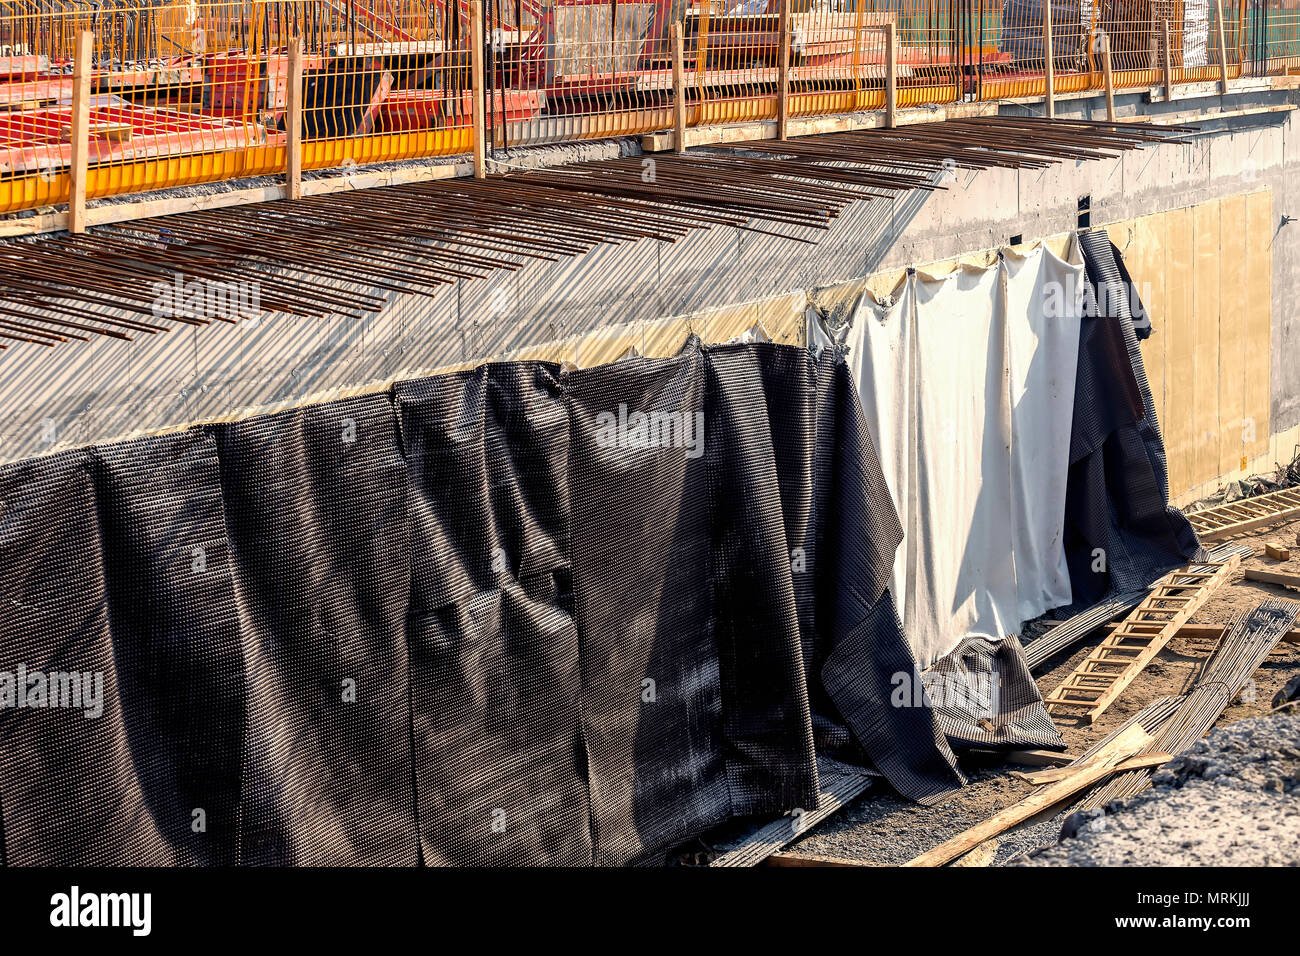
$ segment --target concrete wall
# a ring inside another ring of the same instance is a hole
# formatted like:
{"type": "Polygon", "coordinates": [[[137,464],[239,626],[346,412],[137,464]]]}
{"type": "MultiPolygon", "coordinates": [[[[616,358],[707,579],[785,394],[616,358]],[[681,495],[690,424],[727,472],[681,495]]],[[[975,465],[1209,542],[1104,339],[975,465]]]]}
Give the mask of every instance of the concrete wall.
{"type": "MultiPolygon", "coordinates": [[[[1300,131],[1292,111],[1204,121],[1200,132],[1173,143],[1100,162],[1062,164],[1045,170],[1000,170],[956,176],[945,191],[858,203],[824,232],[788,229],[788,241],[726,228],[700,232],[673,244],[645,242],[600,248],[587,256],[558,263],[533,263],[516,272],[448,286],[434,296],[392,295],[385,311],[368,319],[309,320],[272,317],[252,326],[181,329],[131,343],[103,340],[48,349],[18,344],[0,354],[0,461],[180,422],[225,415],[247,406],[300,399],[324,390],[388,379],[402,373],[539,349],[550,340],[574,341],[607,325],[627,326],[629,339],[653,337],[657,319],[804,290],[1003,244],[1018,234],[1027,240],[1075,228],[1079,197],[1090,195],[1094,225],[1118,221],[1270,188],[1273,194],[1270,434],[1300,427],[1300,364],[1284,357],[1297,354],[1300,320],[1292,306],[1300,290],[1300,224],[1283,226],[1280,217],[1293,213],[1289,181],[1300,174],[1300,131]]],[[[1142,93],[1119,97],[1121,113],[1186,111],[1218,104],[1218,97],[1149,104],[1142,93]]],[[[1289,94],[1266,92],[1225,97],[1224,110],[1286,104],[1289,94]]],[[[1061,102],[1060,113],[1099,117],[1099,99],[1061,102]]]]}
{"type": "Polygon", "coordinates": [[[1165,440],[1170,487],[1175,497],[1213,491],[1221,476],[1239,473],[1251,462],[1269,456],[1272,409],[1270,362],[1272,333],[1271,248],[1275,233],[1273,190],[1267,189],[1208,200],[1196,205],[1126,220],[1107,228],[1115,245],[1126,250],[1127,266],[1153,318],[1154,333],[1142,343],[1144,361],[1165,440]]]}

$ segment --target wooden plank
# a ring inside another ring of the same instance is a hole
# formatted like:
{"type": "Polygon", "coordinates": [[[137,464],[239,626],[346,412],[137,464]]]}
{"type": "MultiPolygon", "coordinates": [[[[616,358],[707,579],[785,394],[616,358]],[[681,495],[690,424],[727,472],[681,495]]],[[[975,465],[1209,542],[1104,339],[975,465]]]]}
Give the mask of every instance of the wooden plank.
{"type": "Polygon", "coordinates": [[[784,140],[788,137],[791,43],[790,0],[779,0],[779,61],[777,115],[777,140],[784,140]]]}
{"type": "Polygon", "coordinates": [[[996,857],[999,844],[997,840],[988,840],[979,844],[973,849],[962,856],[951,864],[954,867],[983,867],[990,866],[996,857]]]}
{"type": "MultiPolygon", "coordinates": [[[[1164,215],[1157,214],[1142,217],[1131,223],[1132,242],[1122,241],[1117,243],[1121,248],[1127,243],[1129,248],[1126,254],[1131,259],[1129,267],[1148,313],[1148,317],[1158,317],[1167,325],[1166,286],[1166,233],[1167,221],[1164,215]]],[[[1168,425],[1165,419],[1166,401],[1166,385],[1165,378],[1167,333],[1163,327],[1160,333],[1150,335],[1139,344],[1152,394],[1157,419],[1166,430],[1168,425]]]]}
{"type": "Polygon", "coordinates": [[[1154,738],[1136,724],[1116,737],[1109,745],[1098,752],[1094,761],[1078,767],[1072,775],[1042,788],[1015,804],[904,864],[909,867],[940,866],[1033,816],[1050,808],[1117,771],[1117,765],[1142,751],[1154,738]]]}
{"type": "Polygon", "coordinates": [[[1265,552],[1268,557],[1278,561],[1289,561],[1291,556],[1290,550],[1284,546],[1271,543],[1265,543],[1265,552]]]}
{"type": "Polygon", "coordinates": [[[1229,87],[1224,20],[1222,0],[1215,0],[1218,66],[1220,74],[1220,92],[1224,95],[1228,95],[1229,87]]]}
{"type": "Polygon", "coordinates": [[[288,54],[288,69],[286,93],[286,198],[293,200],[302,198],[302,146],[303,124],[303,42],[300,35],[295,35],[290,42],[288,54]]]}
{"type": "Polygon", "coordinates": [[[674,91],[674,150],[680,154],[686,151],[686,110],[683,25],[680,21],[672,24],[673,87],[674,91]]]}
{"type": "Polygon", "coordinates": [[[1052,751],[1028,749],[1009,751],[1004,755],[1006,762],[1025,766],[1040,767],[1063,766],[1073,762],[1074,757],[1064,753],[1052,751]]]}
{"type": "MultiPolygon", "coordinates": [[[[1063,767],[1059,768],[1051,768],[1030,772],[1013,771],[1011,775],[1036,786],[1046,785],[1066,778],[1078,771],[1078,767],[1063,767]]],[[[1161,765],[1173,759],[1173,755],[1160,751],[1129,758],[1118,770],[1141,769],[1161,765]]]]}
{"type": "Polygon", "coordinates": [[[1165,91],[1165,98],[1167,102],[1173,100],[1173,78],[1169,22],[1166,18],[1161,20],[1161,29],[1163,44],[1163,83],[1165,91]]]}
{"type": "Polygon", "coordinates": [[[1239,565],[1242,556],[1234,554],[1225,561],[1213,566],[1213,574],[1208,577],[1195,571],[1174,571],[1164,577],[1120,626],[1097,646],[1063,682],[1044,699],[1050,715],[1080,707],[1086,709],[1085,720],[1093,723],[1128,686],[1220,585],[1227,580],[1239,565]],[[1186,584],[1186,594],[1171,596],[1168,588],[1186,584]],[[1158,625],[1154,627],[1133,627],[1145,621],[1158,625]],[[1159,608],[1156,604],[1175,604],[1169,608],[1159,608]]]}
{"type": "Polygon", "coordinates": [[[77,34],[75,47],[71,112],[71,160],[69,172],[69,197],[68,228],[71,233],[83,233],[86,228],[86,190],[88,171],[89,137],[89,116],[92,78],[94,69],[93,56],[93,33],[87,29],[77,34]]]}
{"type": "Polygon", "coordinates": [[[1168,312],[1162,324],[1166,343],[1166,412],[1163,420],[1171,495],[1177,496],[1193,487],[1192,478],[1195,428],[1193,410],[1194,395],[1197,385],[1195,377],[1194,318],[1192,307],[1193,228],[1191,207],[1167,211],[1165,215],[1167,233],[1165,290],[1168,312]]]}
{"type": "Polygon", "coordinates": [[[1246,195],[1246,247],[1245,262],[1247,295],[1245,306],[1246,369],[1245,424],[1249,426],[1243,453],[1253,460],[1269,454],[1271,395],[1272,265],[1275,224],[1273,217],[1273,196],[1271,190],[1263,190],[1246,195]]]}
{"type": "Polygon", "coordinates": [[[1192,487],[1216,480],[1219,475],[1219,442],[1220,420],[1217,381],[1220,371],[1219,287],[1220,239],[1220,205],[1216,200],[1193,206],[1194,248],[1194,264],[1191,279],[1193,289],[1192,324],[1194,331],[1194,377],[1193,401],[1195,438],[1194,442],[1192,487]]]}
{"type": "Polygon", "coordinates": [[[484,47],[482,0],[470,0],[470,31],[472,100],[473,152],[474,178],[482,180],[486,176],[484,47]]]}
{"type": "Polygon", "coordinates": [[[1103,31],[1100,36],[1101,50],[1107,121],[1112,123],[1116,121],[1114,99],[1113,70],[1109,34],[1103,31]]]}
{"type": "Polygon", "coordinates": [[[897,105],[898,42],[897,27],[896,22],[892,19],[885,24],[886,84],[885,89],[885,124],[887,128],[896,128],[898,114],[897,105]]]}
{"type": "MultiPolygon", "coordinates": [[[[1275,77],[1240,77],[1229,81],[1229,92],[1234,94],[1261,92],[1271,90],[1296,88],[1296,77],[1273,76],[1275,77]]],[[[1211,81],[1185,82],[1178,85],[1176,89],[1175,100],[1201,99],[1220,94],[1221,83],[1218,79],[1211,81]]],[[[1143,92],[1143,102],[1152,103],[1162,101],[1164,92],[1162,86],[1154,86],[1143,92]]]]}
{"type": "Polygon", "coordinates": [[[1056,99],[1055,94],[1054,52],[1053,43],[1053,3],[1049,1],[1040,4],[1042,27],[1042,43],[1044,58],[1045,84],[1045,109],[1046,117],[1050,119],[1055,118],[1056,99]]]}
{"type": "Polygon", "coordinates": [[[1220,202],[1221,214],[1218,265],[1220,287],[1219,296],[1219,329],[1218,344],[1220,366],[1218,376],[1219,413],[1218,438],[1218,475],[1228,475],[1245,469],[1244,439],[1246,354],[1245,319],[1246,284],[1245,245],[1246,205],[1244,195],[1224,197],[1220,202]]]}
{"type": "Polygon", "coordinates": [[[1246,579],[1264,583],[1269,583],[1292,588],[1300,589],[1300,575],[1252,568],[1247,568],[1244,573],[1246,579]]]}

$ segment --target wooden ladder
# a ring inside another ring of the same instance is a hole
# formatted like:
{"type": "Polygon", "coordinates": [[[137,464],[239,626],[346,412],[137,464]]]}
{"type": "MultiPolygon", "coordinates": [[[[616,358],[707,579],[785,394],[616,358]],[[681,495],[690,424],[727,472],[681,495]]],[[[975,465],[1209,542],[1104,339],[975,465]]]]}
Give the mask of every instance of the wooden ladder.
{"type": "Polygon", "coordinates": [[[1084,709],[1087,723],[1094,722],[1205,602],[1216,588],[1227,580],[1240,563],[1241,555],[1233,555],[1227,561],[1193,566],[1171,572],[1155,584],[1150,593],[1130,614],[1045,700],[1048,713],[1054,715],[1072,709],[1084,709]]]}
{"type": "Polygon", "coordinates": [[[1300,513],[1300,488],[1290,488],[1209,508],[1186,515],[1199,537],[1205,540],[1215,539],[1277,522],[1300,513]]]}

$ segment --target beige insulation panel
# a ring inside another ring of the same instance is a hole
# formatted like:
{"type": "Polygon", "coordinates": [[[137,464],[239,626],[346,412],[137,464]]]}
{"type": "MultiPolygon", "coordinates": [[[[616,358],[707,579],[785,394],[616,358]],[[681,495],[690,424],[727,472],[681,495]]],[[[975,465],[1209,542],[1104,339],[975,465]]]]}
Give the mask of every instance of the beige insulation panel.
{"type": "Polygon", "coordinates": [[[1272,303],[1271,298],[1272,283],[1273,197],[1271,191],[1263,191],[1246,196],[1245,274],[1248,293],[1245,305],[1245,413],[1254,423],[1253,440],[1246,442],[1245,452],[1251,459],[1267,454],[1270,434],[1270,405],[1271,401],[1270,360],[1272,303]]]}
{"type": "Polygon", "coordinates": [[[1148,305],[1156,332],[1141,346],[1166,445],[1171,493],[1174,497],[1242,471],[1249,462],[1267,453],[1270,430],[1271,250],[1272,193],[1264,191],[1228,197],[1115,224],[1107,230],[1122,251],[1140,296],[1148,305]]]}
{"type": "MultiPolygon", "coordinates": [[[[1133,224],[1131,245],[1128,253],[1131,276],[1147,276],[1147,285],[1142,291],[1149,315],[1153,317],[1168,315],[1168,291],[1166,287],[1166,246],[1165,221],[1152,217],[1144,217],[1133,224]]],[[[1158,418],[1163,428],[1167,417],[1165,404],[1166,382],[1166,360],[1165,351],[1167,336],[1154,334],[1140,344],[1158,418]]]]}
{"type": "MultiPolygon", "coordinates": [[[[1221,257],[1219,268],[1219,295],[1218,458],[1216,475],[1229,474],[1245,467],[1244,429],[1246,392],[1245,374],[1246,364],[1245,306],[1248,293],[1245,256],[1228,254],[1221,257]]],[[[1228,250],[1245,235],[1246,196],[1224,198],[1220,203],[1220,249],[1228,250]]]]}
{"type": "MultiPolygon", "coordinates": [[[[1195,464],[1195,356],[1194,291],[1191,280],[1194,263],[1194,217],[1191,209],[1179,209],[1164,214],[1167,255],[1165,283],[1168,295],[1168,311],[1163,315],[1152,315],[1157,335],[1166,335],[1167,387],[1164,428],[1171,494],[1176,494],[1194,484],[1195,464]]],[[[1146,277],[1133,277],[1140,288],[1146,277]]]]}
{"type": "Polygon", "coordinates": [[[1194,242],[1194,266],[1191,281],[1193,295],[1191,323],[1194,329],[1194,374],[1191,398],[1194,420],[1193,482],[1205,481],[1219,474],[1218,459],[1218,440],[1220,427],[1218,381],[1222,371],[1219,335],[1221,321],[1219,295],[1220,269],[1222,258],[1220,224],[1220,202],[1215,201],[1193,207],[1194,242]]]}

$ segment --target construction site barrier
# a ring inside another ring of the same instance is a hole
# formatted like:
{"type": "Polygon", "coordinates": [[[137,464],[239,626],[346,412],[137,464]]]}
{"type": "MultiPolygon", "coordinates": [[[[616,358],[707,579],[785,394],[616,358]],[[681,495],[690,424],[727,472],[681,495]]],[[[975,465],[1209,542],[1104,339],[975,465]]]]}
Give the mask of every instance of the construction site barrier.
{"type": "Polygon", "coordinates": [[[474,154],[481,176],[489,153],[508,161],[502,150],[757,120],[776,120],[782,133],[789,118],[878,111],[963,101],[1044,98],[1048,115],[1062,93],[1265,76],[1300,70],[1300,0],[620,0],[0,0],[0,212],[67,205],[74,226],[86,199],[225,180],[288,175],[291,196],[305,171],[474,154]]]}

